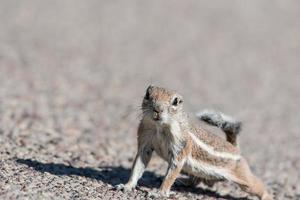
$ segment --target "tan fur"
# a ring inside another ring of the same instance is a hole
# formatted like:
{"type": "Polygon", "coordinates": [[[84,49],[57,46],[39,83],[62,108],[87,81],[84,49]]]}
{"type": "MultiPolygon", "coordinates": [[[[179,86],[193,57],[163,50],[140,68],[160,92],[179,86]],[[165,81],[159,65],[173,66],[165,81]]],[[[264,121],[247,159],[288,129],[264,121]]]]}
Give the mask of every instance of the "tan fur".
{"type": "Polygon", "coordinates": [[[142,104],[143,116],[138,129],[138,152],[133,167],[132,174],[127,184],[118,186],[119,189],[129,190],[135,187],[137,182],[147,165],[151,157],[152,151],[156,151],[158,155],[168,162],[169,166],[164,180],[160,188],[161,195],[168,195],[171,187],[178,175],[182,172],[192,175],[194,183],[204,182],[212,186],[215,181],[229,180],[239,185],[244,191],[257,196],[263,200],[271,200],[272,198],[268,193],[263,184],[259,179],[252,174],[247,163],[240,153],[237,147],[233,145],[234,141],[229,142],[211,133],[206,131],[194,123],[188,118],[183,109],[181,96],[173,91],[158,87],[149,86],[142,104]]]}
{"type": "Polygon", "coordinates": [[[199,146],[194,143],[193,142],[192,149],[192,157],[198,160],[201,160],[208,164],[216,166],[225,167],[234,162],[229,159],[220,158],[216,156],[213,156],[208,153],[200,148],[199,147],[199,146]]]}
{"type": "Polygon", "coordinates": [[[192,132],[200,139],[207,144],[214,147],[215,150],[222,152],[226,152],[234,154],[239,154],[239,149],[234,146],[228,142],[224,141],[224,139],[220,137],[219,136],[209,132],[198,125],[194,125],[193,129],[192,127],[192,132]]]}

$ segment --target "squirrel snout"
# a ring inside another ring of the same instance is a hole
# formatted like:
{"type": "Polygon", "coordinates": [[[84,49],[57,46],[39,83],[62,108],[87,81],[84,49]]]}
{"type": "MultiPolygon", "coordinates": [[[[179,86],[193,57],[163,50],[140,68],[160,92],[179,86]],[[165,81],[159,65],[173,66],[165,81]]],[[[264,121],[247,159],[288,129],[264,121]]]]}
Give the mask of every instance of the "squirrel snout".
{"type": "Polygon", "coordinates": [[[154,105],[153,108],[153,112],[162,113],[163,111],[163,107],[160,105],[154,105]]]}
{"type": "Polygon", "coordinates": [[[153,119],[156,120],[160,120],[161,118],[161,113],[164,111],[158,107],[154,107],[153,110],[153,119]]]}

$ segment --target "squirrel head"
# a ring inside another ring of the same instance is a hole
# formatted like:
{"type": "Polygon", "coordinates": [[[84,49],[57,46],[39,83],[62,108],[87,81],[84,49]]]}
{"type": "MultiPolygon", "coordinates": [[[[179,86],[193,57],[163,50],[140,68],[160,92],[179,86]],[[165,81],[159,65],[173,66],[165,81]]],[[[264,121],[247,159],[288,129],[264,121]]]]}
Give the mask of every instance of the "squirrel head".
{"type": "Polygon", "coordinates": [[[173,120],[176,120],[177,116],[181,115],[181,114],[183,110],[183,99],[181,95],[176,92],[175,91],[166,89],[161,87],[157,87],[150,85],[146,90],[142,105],[143,114],[145,114],[143,116],[148,118],[153,121],[162,124],[168,124],[172,123],[173,120]]]}

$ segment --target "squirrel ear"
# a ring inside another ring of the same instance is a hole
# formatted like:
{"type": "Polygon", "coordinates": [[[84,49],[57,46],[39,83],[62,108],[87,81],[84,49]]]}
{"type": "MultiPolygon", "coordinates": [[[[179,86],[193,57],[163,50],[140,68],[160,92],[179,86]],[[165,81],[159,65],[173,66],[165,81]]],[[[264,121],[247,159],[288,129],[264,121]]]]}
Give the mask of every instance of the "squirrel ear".
{"type": "Polygon", "coordinates": [[[154,87],[151,83],[147,88],[146,91],[149,92],[150,92],[150,90],[154,87]]]}
{"type": "Polygon", "coordinates": [[[154,85],[150,84],[147,89],[154,87],[152,86],[154,85]]]}
{"type": "Polygon", "coordinates": [[[151,86],[150,84],[146,90],[145,99],[148,100],[149,99],[151,90],[153,88],[152,84],[151,86]]]}

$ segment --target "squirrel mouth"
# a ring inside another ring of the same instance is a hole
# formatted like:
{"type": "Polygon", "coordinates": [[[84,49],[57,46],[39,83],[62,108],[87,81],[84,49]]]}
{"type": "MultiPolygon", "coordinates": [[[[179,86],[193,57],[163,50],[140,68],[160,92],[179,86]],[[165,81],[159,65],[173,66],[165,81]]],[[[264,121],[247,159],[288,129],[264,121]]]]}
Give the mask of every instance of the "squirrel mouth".
{"type": "Polygon", "coordinates": [[[153,119],[154,121],[158,121],[161,120],[161,117],[159,113],[157,112],[153,112],[153,119]]]}

